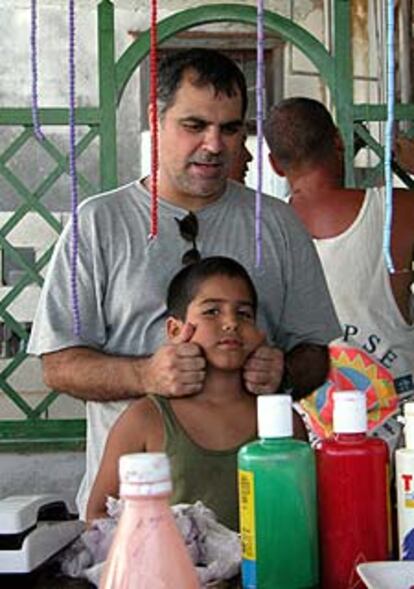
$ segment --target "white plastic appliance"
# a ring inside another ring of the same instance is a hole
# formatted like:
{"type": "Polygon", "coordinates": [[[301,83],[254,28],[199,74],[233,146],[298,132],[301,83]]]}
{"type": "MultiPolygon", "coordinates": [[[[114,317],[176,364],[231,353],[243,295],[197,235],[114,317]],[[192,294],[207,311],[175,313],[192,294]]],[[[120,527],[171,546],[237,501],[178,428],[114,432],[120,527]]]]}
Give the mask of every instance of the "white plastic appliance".
{"type": "Polygon", "coordinates": [[[38,495],[29,495],[9,496],[0,500],[0,573],[27,573],[33,570],[46,561],[82,533],[85,523],[71,517],[66,499],[54,494],[40,494],[38,495]]]}

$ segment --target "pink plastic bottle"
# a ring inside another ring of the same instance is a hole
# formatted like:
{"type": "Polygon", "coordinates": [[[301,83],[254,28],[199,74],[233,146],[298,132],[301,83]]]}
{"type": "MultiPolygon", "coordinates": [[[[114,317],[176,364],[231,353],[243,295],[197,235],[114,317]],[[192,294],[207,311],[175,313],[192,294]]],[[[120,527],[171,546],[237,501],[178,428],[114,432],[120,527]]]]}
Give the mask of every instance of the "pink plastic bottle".
{"type": "Polygon", "coordinates": [[[99,587],[105,589],[200,589],[198,578],[182,537],[175,523],[168,501],[172,489],[168,457],[161,453],[126,454],[120,458],[120,495],[125,502],[99,587]]]}

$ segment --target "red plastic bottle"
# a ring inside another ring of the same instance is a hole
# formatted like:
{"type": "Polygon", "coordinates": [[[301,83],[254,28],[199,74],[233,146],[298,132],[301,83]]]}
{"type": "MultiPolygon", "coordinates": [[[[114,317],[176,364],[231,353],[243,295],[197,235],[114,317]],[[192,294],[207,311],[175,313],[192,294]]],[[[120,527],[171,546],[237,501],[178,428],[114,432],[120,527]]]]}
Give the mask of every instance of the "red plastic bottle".
{"type": "Polygon", "coordinates": [[[389,505],[388,447],[382,439],[366,437],[366,395],[358,390],[334,393],[333,436],[318,443],[316,450],[318,493],[319,527],[321,566],[321,589],[364,589],[365,585],[359,578],[356,567],[360,562],[388,560],[390,553],[391,543],[389,505]]]}

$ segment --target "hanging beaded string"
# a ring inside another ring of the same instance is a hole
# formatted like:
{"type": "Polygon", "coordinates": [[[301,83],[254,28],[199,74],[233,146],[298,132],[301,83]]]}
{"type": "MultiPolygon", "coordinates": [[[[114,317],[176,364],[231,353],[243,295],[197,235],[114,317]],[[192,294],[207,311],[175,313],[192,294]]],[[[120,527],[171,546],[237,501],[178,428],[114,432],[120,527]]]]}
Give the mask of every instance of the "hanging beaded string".
{"type": "Polygon", "coordinates": [[[391,254],[391,235],[393,202],[392,201],[393,187],[392,170],[391,166],[392,160],[393,129],[395,104],[394,93],[394,72],[395,68],[394,57],[394,0],[388,0],[387,7],[387,117],[385,131],[384,164],[385,180],[385,216],[383,234],[383,251],[389,272],[394,273],[395,270],[391,254]]]}
{"type": "Polygon", "coordinates": [[[258,0],[257,5],[257,61],[256,84],[256,114],[257,136],[257,184],[255,204],[255,222],[256,266],[260,266],[262,257],[261,215],[261,202],[262,188],[263,166],[263,99],[264,77],[264,4],[263,0],[258,0]]]}
{"type": "Polygon", "coordinates": [[[150,239],[155,238],[158,233],[158,123],[157,100],[157,0],[151,0],[150,46],[150,102],[151,106],[150,110],[151,146],[151,220],[150,239]]]}
{"type": "Polygon", "coordinates": [[[32,106],[31,104],[33,128],[34,134],[37,140],[42,141],[46,138],[45,137],[41,129],[39,120],[38,103],[38,70],[37,47],[37,0],[31,0],[31,30],[30,39],[31,59],[32,81],[32,106]]]}
{"type": "Polygon", "coordinates": [[[68,8],[69,60],[69,148],[69,167],[71,194],[71,212],[72,216],[71,235],[70,283],[71,289],[72,321],[72,329],[75,336],[80,336],[81,328],[77,281],[78,243],[79,238],[78,229],[78,215],[77,211],[78,199],[76,163],[75,111],[75,4],[75,0],[69,0],[68,8]]]}

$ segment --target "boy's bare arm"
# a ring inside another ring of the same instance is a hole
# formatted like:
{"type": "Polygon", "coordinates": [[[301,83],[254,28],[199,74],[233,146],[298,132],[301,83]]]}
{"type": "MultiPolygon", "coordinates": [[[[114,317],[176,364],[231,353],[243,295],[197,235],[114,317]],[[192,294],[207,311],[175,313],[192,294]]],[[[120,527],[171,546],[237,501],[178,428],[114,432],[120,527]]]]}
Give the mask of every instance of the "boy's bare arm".
{"type": "Polygon", "coordinates": [[[120,416],[114,424],[109,433],[98,473],[94,482],[87,505],[86,518],[88,522],[94,519],[107,517],[106,502],[108,496],[119,497],[119,475],[118,468],[120,456],[124,454],[147,451],[149,432],[154,425],[154,421],[159,417],[158,412],[153,403],[147,399],[140,399],[129,406],[120,416]]]}

